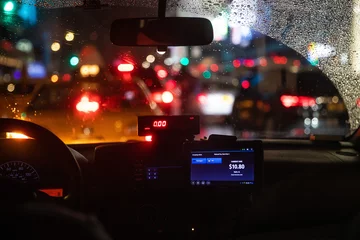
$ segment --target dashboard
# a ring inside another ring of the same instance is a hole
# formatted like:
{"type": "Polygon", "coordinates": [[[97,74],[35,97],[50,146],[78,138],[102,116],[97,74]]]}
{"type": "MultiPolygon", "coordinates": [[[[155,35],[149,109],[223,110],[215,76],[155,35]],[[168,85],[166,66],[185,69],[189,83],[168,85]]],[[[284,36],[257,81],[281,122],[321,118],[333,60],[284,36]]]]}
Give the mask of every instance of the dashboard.
{"type": "MultiPolygon", "coordinates": [[[[70,145],[69,149],[80,169],[75,169],[72,163],[64,161],[64,155],[55,149],[45,148],[32,139],[0,140],[3,151],[0,152],[0,177],[15,179],[26,183],[56,199],[66,200],[68,196],[72,196],[78,189],[74,188],[79,170],[83,174],[84,184],[84,210],[95,214],[114,237],[126,233],[151,235],[163,233],[205,234],[205,238],[235,232],[233,230],[258,232],[260,228],[273,228],[278,229],[285,226],[296,226],[347,218],[360,209],[359,187],[354,183],[359,182],[359,154],[352,143],[346,142],[287,140],[240,141],[228,136],[212,136],[206,141],[195,141],[188,137],[199,129],[190,123],[181,133],[189,130],[191,134],[180,134],[176,129],[176,121],[161,116],[162,119],[145,118],[142,126],[145,134],[150,133],[144,128],[149,128],[154,134],[153,142],[138,142],[80,145],[70,145]]],[[[185,121],[197,122],[197,117],[189,118],[185,121]]]]}
{"type": "Polygon", "coordinates": [[[59,200],[67,198],[76,191],[76,184],[78,174],[71,164],[64,160],[65,158],[63,154],[54,154],[54,151],[50,148],[45,149],[41,146],[33,139],[1,139],[0,142],[2,149],[0,153],[0,178],[5,178],[24,183],[31,188],[41,192],[53,198],[57,198],[59,200]]]}
{"type": "Polygon", "coordinates": [[[75,146],[80,152],[89,157],[91,169],[97,169],[88,173],[91,199],[89,208],[97,212],[100,219],[108,227],[109,232],[136,232],[139,228],[148,233],[169,232],[205,232],[211,235],[215,232],[232,232],[233,228],[243,232],[250,231],[258,232],[262,228],[296,227],[300,224],[313,224],[316,220],[322,222],[338,220],[340,215],[348,217],[358,204],[355,199],[360,199],[356,190],[357,186],[350,183],[357,181],[359,154],[349,142],[329,142],[301,140],[263,140],[258,147],[243,146],[249,141],[236,142],[237,149],[226,147],[218,141],[210,147],[209,142],[203,143],[202,141],[182,144],[179,148],[169,142],[158,144],[154,142],[103,144],[87,148],[75,146]],[[245,174],[245,179],[232,181],[218,181],[224,170],[225,176],[220,179],[225,180],[235,169],[229,169],[229,164],[236,164],[240,170],[251,169],[252,162],[256,165],[255,151],[262,145],[263,160],[261,169],[254,170],[260,178],[252,183],[252,174],[245,174]],[[334,211],[326,214],[322,209],[335,203],[336,208],[331,207],[334,211]],[[223,163],[216,167],[217,175],[211,174],[213,165],[219,162],[223,163]],[[301,213],[297,212],[293,205],[301,206],[301,213]],[[234,160],[242,160],[244,163],[228,163],[234,160]],[[106,207],[98,205],[106,199],[106,207]],[[95,148],[95,154],[90,150],[95,148]],[[285,200],[277,202],[279,198],[285,200]],[[351,203],[344,203],[351,199],[351,203]],[[308,216],[312,216],[311,222],[308,216]]]}

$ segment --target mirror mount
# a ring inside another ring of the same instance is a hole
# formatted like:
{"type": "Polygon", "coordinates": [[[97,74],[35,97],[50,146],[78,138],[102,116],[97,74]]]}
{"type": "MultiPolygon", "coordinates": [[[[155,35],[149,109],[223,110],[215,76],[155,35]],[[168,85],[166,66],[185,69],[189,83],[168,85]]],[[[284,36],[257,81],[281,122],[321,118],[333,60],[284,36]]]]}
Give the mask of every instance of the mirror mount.
{"type": "Polygon", "coordinates": [[[157,46],[157,51],[162,52],[166,52],[168,48],[168,46],[157,46]]]}
{"type": "Polygon", "coordinates": [[[118,19],[113,22],[111,26],[110,37],[111,42],[119,46],[151,46],[156,47],[181,46],[188,46],[209,45],[213,40],[213,30],[211,22],[205,18],[170,17],[163,17],[161,18],[158,17],[154,18],[148,18],[118,19]]]}
{"type": "MultiPolygon", "coordinates": [[[[166,5],[167,1],[165,0],[158,0],[158,17],[161,18],[165,18],[166,16],[166,5]]],[[[167,46],[158,46],[157,49],[157,51],[162,52],[166,52],[167,50],[167,46]]]]}
{"type": "Polygon", "coordinates": [[[166,5],[167,1],[165,0],[158,0],[158,17],[161,18],[165,18],[166,14],[166,5]]]}

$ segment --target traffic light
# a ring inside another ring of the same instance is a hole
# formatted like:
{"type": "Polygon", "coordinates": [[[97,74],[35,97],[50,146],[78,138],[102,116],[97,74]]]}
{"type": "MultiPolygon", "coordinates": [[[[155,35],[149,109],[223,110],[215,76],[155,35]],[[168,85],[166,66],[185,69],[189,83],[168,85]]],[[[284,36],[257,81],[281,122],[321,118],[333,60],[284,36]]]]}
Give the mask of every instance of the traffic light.
{"type": "Polygon", "coordinates": [[[71,66],[75,66],[78,65],[79,61],[79,58],[76,56],[74,56],[70,58],[70,64],[71,66]]]}
{"type": "Polygon", "coordinates": [[[13,1],[8,1],[4,3],[3,8],[4,11],[9,13],[14,11],[15,9],[15,5],[13,1]]]}

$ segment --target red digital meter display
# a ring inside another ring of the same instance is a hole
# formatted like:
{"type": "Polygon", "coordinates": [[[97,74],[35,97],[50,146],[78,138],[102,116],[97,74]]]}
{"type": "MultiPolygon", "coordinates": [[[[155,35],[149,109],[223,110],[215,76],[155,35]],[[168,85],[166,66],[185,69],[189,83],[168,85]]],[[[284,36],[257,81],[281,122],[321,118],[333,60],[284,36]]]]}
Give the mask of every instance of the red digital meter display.
{"type": "Polygon", "coordinates": [[[158,120],[160,121],[154,121],[153,123],[153,127],[158,127],[163,128],[167,126],[167,121],[163,120],[158,120]]]}

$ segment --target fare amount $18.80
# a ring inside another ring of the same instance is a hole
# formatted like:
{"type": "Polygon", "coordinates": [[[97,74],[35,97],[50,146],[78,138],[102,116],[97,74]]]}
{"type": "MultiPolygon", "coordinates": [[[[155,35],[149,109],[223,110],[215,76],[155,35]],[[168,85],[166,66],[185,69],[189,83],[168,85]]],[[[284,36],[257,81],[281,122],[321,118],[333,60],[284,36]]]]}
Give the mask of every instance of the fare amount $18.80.
{"type": "Polygon", "coordinates": [[[236,169],[245,169],[245,164],[229,164],[229,170],[236,169]]]}

